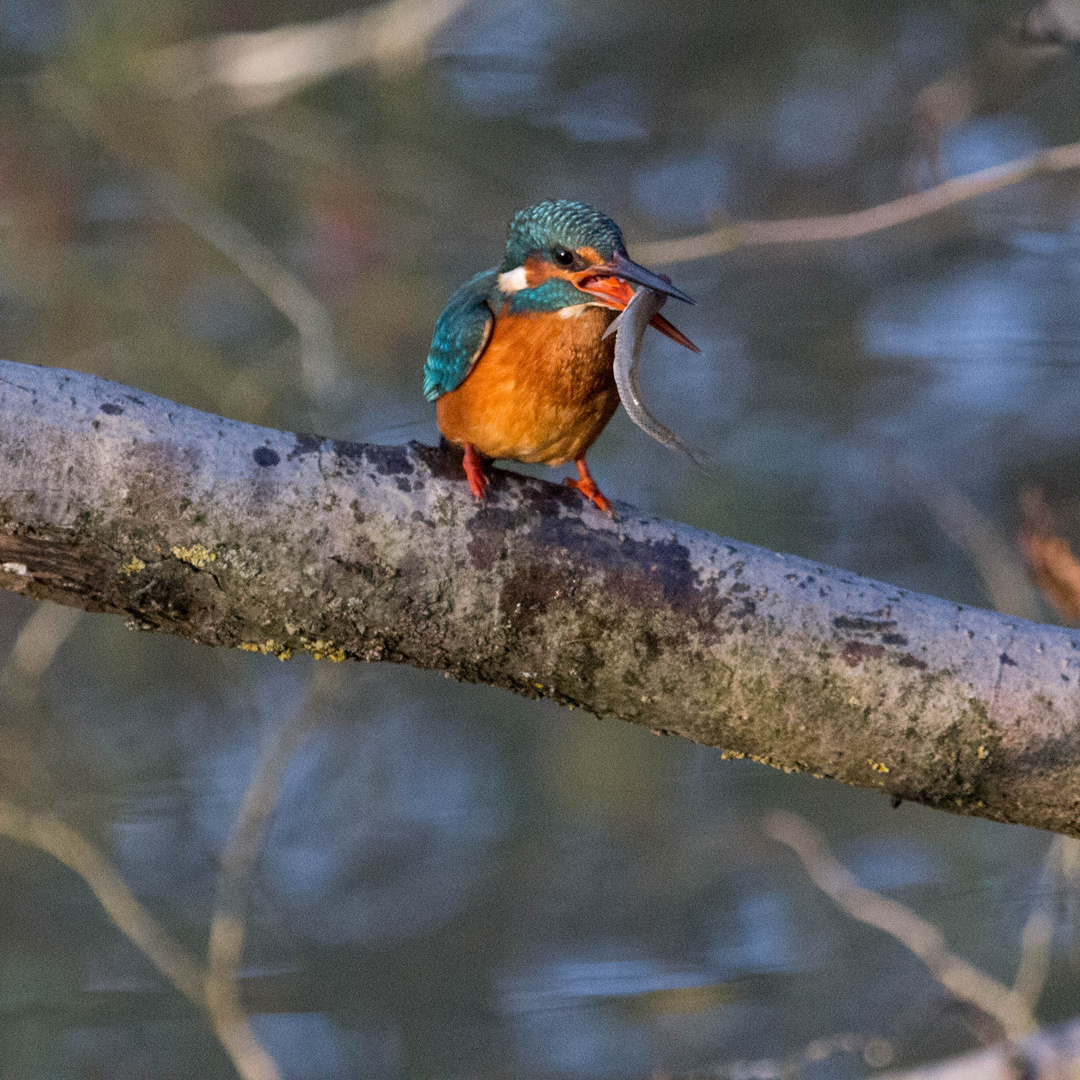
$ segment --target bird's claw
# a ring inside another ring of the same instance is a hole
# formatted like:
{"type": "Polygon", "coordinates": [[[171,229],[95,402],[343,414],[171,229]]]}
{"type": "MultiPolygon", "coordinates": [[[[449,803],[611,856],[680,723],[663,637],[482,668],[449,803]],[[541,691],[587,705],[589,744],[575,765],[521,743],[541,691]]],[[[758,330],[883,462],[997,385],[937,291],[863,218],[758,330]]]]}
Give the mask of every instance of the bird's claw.
{"type": "Polygon", "coordinates": [[[566,486],[576,489],[598,508],[616,521],[616,516],[611,503],[601,492],[590,476],[577,480],[568,477],[563,480],[566,486]]]}

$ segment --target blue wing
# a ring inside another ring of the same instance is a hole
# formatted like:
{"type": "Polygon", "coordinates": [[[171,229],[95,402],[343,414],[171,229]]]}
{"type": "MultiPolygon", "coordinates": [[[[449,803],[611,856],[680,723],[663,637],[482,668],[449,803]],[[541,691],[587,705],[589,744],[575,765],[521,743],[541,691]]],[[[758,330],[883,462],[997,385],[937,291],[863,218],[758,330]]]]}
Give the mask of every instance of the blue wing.
{"type": "Polygon", "coordinates": [[[497,270],[489,270],[474,276],[454,293],[437,321],[430,350],[424,369],[424,396],[431,402],[460,385],[482,353],[490,338],[494,322],[494,315],[487,299],[496,283],[497,270]]]}

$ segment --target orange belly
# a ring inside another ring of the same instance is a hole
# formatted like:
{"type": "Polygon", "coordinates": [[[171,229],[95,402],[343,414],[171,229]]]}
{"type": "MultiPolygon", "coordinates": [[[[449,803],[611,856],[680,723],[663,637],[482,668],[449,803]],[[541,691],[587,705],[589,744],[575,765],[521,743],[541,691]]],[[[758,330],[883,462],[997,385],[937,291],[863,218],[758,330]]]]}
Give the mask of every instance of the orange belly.
{"type": "Polygon", "coordinates": [[[459,444],[471,443],[487,457],[559,465],[584,455],[611,418],[619,403],[613,372],[614,338],[601,341],[602,334],[617,313],[609,309],[587,306],[565,318],[560,312],[498,316],[489,344],[462,384],[436,401],[439,431],[450,441],[459,444]]]}

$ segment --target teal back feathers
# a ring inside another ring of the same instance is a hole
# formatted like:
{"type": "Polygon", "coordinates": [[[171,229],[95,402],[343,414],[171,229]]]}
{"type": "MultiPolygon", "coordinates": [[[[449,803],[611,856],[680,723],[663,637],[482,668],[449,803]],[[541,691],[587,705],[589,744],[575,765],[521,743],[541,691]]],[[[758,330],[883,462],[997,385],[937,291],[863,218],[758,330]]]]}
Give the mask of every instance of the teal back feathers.
{"type": "Polygon", "coordinates": [[[437,320],[429,353],[424,369],[424,397],[431,402],[460,385],[486,345],[493,327],[494,315],[487,298],[497,287],[497,270],[488,270],[474,276],[453,294],[437,320]]]}

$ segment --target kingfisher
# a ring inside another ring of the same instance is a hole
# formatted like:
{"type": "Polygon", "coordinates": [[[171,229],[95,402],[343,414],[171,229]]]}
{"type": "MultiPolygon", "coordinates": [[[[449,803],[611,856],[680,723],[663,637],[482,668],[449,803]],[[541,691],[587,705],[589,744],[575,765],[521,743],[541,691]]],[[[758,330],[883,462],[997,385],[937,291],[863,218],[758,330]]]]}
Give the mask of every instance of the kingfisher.
{"type": "MultiPolygon", "coordinates": [[[[584,457],[620,404],[613,370],[614,338],[604,332],[634,295],[632,283],[692,304],[690,297],[629,258],[619,226],[590,205],[566,200],[548,200],[518,212],[510,222],[502,265],[475,275],[453,294],[437,321],[424,372],[424,397],[436,404],[438,427],[444,438],[464,449],[464,470],[474,498],[482,500],[489,482],[484,467],[485,460],[506,459],[558,467],[573,460],[579,478],[564,481],[603,511],[612,515],[611,503],[598,489],[584,457]]],[[[657,312],[650,321],[657,330],[697,353],[697,347],[657,312]]]]}

